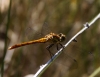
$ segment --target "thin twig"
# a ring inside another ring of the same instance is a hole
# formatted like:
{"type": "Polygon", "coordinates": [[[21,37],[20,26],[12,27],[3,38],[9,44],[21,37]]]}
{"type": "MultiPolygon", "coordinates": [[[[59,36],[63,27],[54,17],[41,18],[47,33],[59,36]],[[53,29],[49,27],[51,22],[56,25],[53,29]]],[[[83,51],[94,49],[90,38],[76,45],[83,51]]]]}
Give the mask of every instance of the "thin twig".
{"type": "MultiPolygon", "coordinates": [[[[40,68],[36,73],[36,75],[35,73],[33,77],[38,77],[50,66],[53,62],[63,51],[61,51],[65,48],[61,48],[52,58],[52,61],[51,59],[45,64],[40,66],[40,68]]],[[[76,37],[82,33],[92,25],[96,20],[100,18],[100,13],[89,23],[84,24],[84,27],[74,36],[63,46],[66,47],[76,38],[76,37]]]]}

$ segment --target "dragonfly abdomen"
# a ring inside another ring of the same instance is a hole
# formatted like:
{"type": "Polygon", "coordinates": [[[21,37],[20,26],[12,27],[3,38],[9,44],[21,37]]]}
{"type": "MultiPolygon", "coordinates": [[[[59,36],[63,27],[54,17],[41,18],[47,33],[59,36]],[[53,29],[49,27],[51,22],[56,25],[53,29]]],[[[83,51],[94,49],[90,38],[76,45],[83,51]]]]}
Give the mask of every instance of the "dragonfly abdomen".
{"type": "Polygon", "coordinates": [[[40,39],[31,41],[18,44],[16,44],[8,48],[9,50],[12,49],[16,48],[27,45],[38,43],[44,43],[48,41],[48,39],[46,38],[42,38],[40,39]]]}

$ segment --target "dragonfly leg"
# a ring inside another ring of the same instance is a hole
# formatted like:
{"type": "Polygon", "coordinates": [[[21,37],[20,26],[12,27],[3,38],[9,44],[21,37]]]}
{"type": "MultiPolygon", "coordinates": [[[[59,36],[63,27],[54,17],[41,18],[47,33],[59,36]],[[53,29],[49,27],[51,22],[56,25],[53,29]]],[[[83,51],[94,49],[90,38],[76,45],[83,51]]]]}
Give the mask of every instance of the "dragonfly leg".
{"type": "Polygon", "coordinates": [[[50,50],[50,48],[55,44],[50,44],[50,45],[45,48],[49,51],[49,53],[51,58],[51,60],[53,55],[54,55],[50,50]]]}
{"type": "Polygon", "coordinates": [[[61,43],[57,43],[57,50],[59,50],[58,44],[59,45],[64,48],[64,47],[61,43]]]}
{"type": "Polygon", "coordinates": [[[74,38],[73,42],[77,42],[76,38],[75,40],[74,38]]]}
{"type": "Polygon", "coordinates": [[[60,42],[59,44],[62,48],[63,47],[64,50],[64,44],[63,46],[60,42]]]}
{"type": "Polygon", "coordinates": [[[59,50],[58,43],[57,45],[57,50],[59,50]]]}

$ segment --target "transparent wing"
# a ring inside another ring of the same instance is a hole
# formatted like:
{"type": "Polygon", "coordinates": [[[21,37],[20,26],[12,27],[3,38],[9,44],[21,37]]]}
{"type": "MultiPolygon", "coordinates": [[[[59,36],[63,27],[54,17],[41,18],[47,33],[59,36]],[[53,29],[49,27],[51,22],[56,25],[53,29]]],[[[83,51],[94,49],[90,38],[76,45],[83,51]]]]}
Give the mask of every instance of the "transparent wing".
{"type": "Polygon", "coordinates": [[[46,22],[44,22],[41,29],[41,35],[44,36],[50,33],[51,31],[51,29],[48,23],[46,22]]]}
{"type": "Polygon", "coordinates": [[[61,64],[65,69],[77,69],[78,68],[78,64],[77,59],[74,58],[76,57],[71,57],[74,55],[66,53],[64,53],[68,51],[65,51],[65,52],[61,53],[62,54],[58,57],[57,62],[57,63],[61,64]]]}
{"type": "Polygon", "coordinates": [[[43,25],[39,26],[32,25],[32,24],[28,26],[25,30],[25,37],[29,40],[31,40],[41,38],[50,33],[51,31],[50,32],[50,27],[47,22],[44,22],[43,25]]]}
{"type": "Polygon", "coordinates": [[[35,34],[35,32],[31,26],[28,26],[25,30],[25,36],[27,40],[32,40],[35,34]]]}

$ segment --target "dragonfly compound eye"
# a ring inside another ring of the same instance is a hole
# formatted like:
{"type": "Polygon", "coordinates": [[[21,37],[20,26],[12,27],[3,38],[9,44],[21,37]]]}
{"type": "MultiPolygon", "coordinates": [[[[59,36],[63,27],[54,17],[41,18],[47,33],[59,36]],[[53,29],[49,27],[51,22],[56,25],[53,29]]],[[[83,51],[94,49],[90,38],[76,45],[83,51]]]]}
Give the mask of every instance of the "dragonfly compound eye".
{"type": "Polygon", "coordinates": [[[64,38],[66,38],[64,34],[60,33],[59,35],[61,43],[62,42],[66,39],[64,38]]]}

